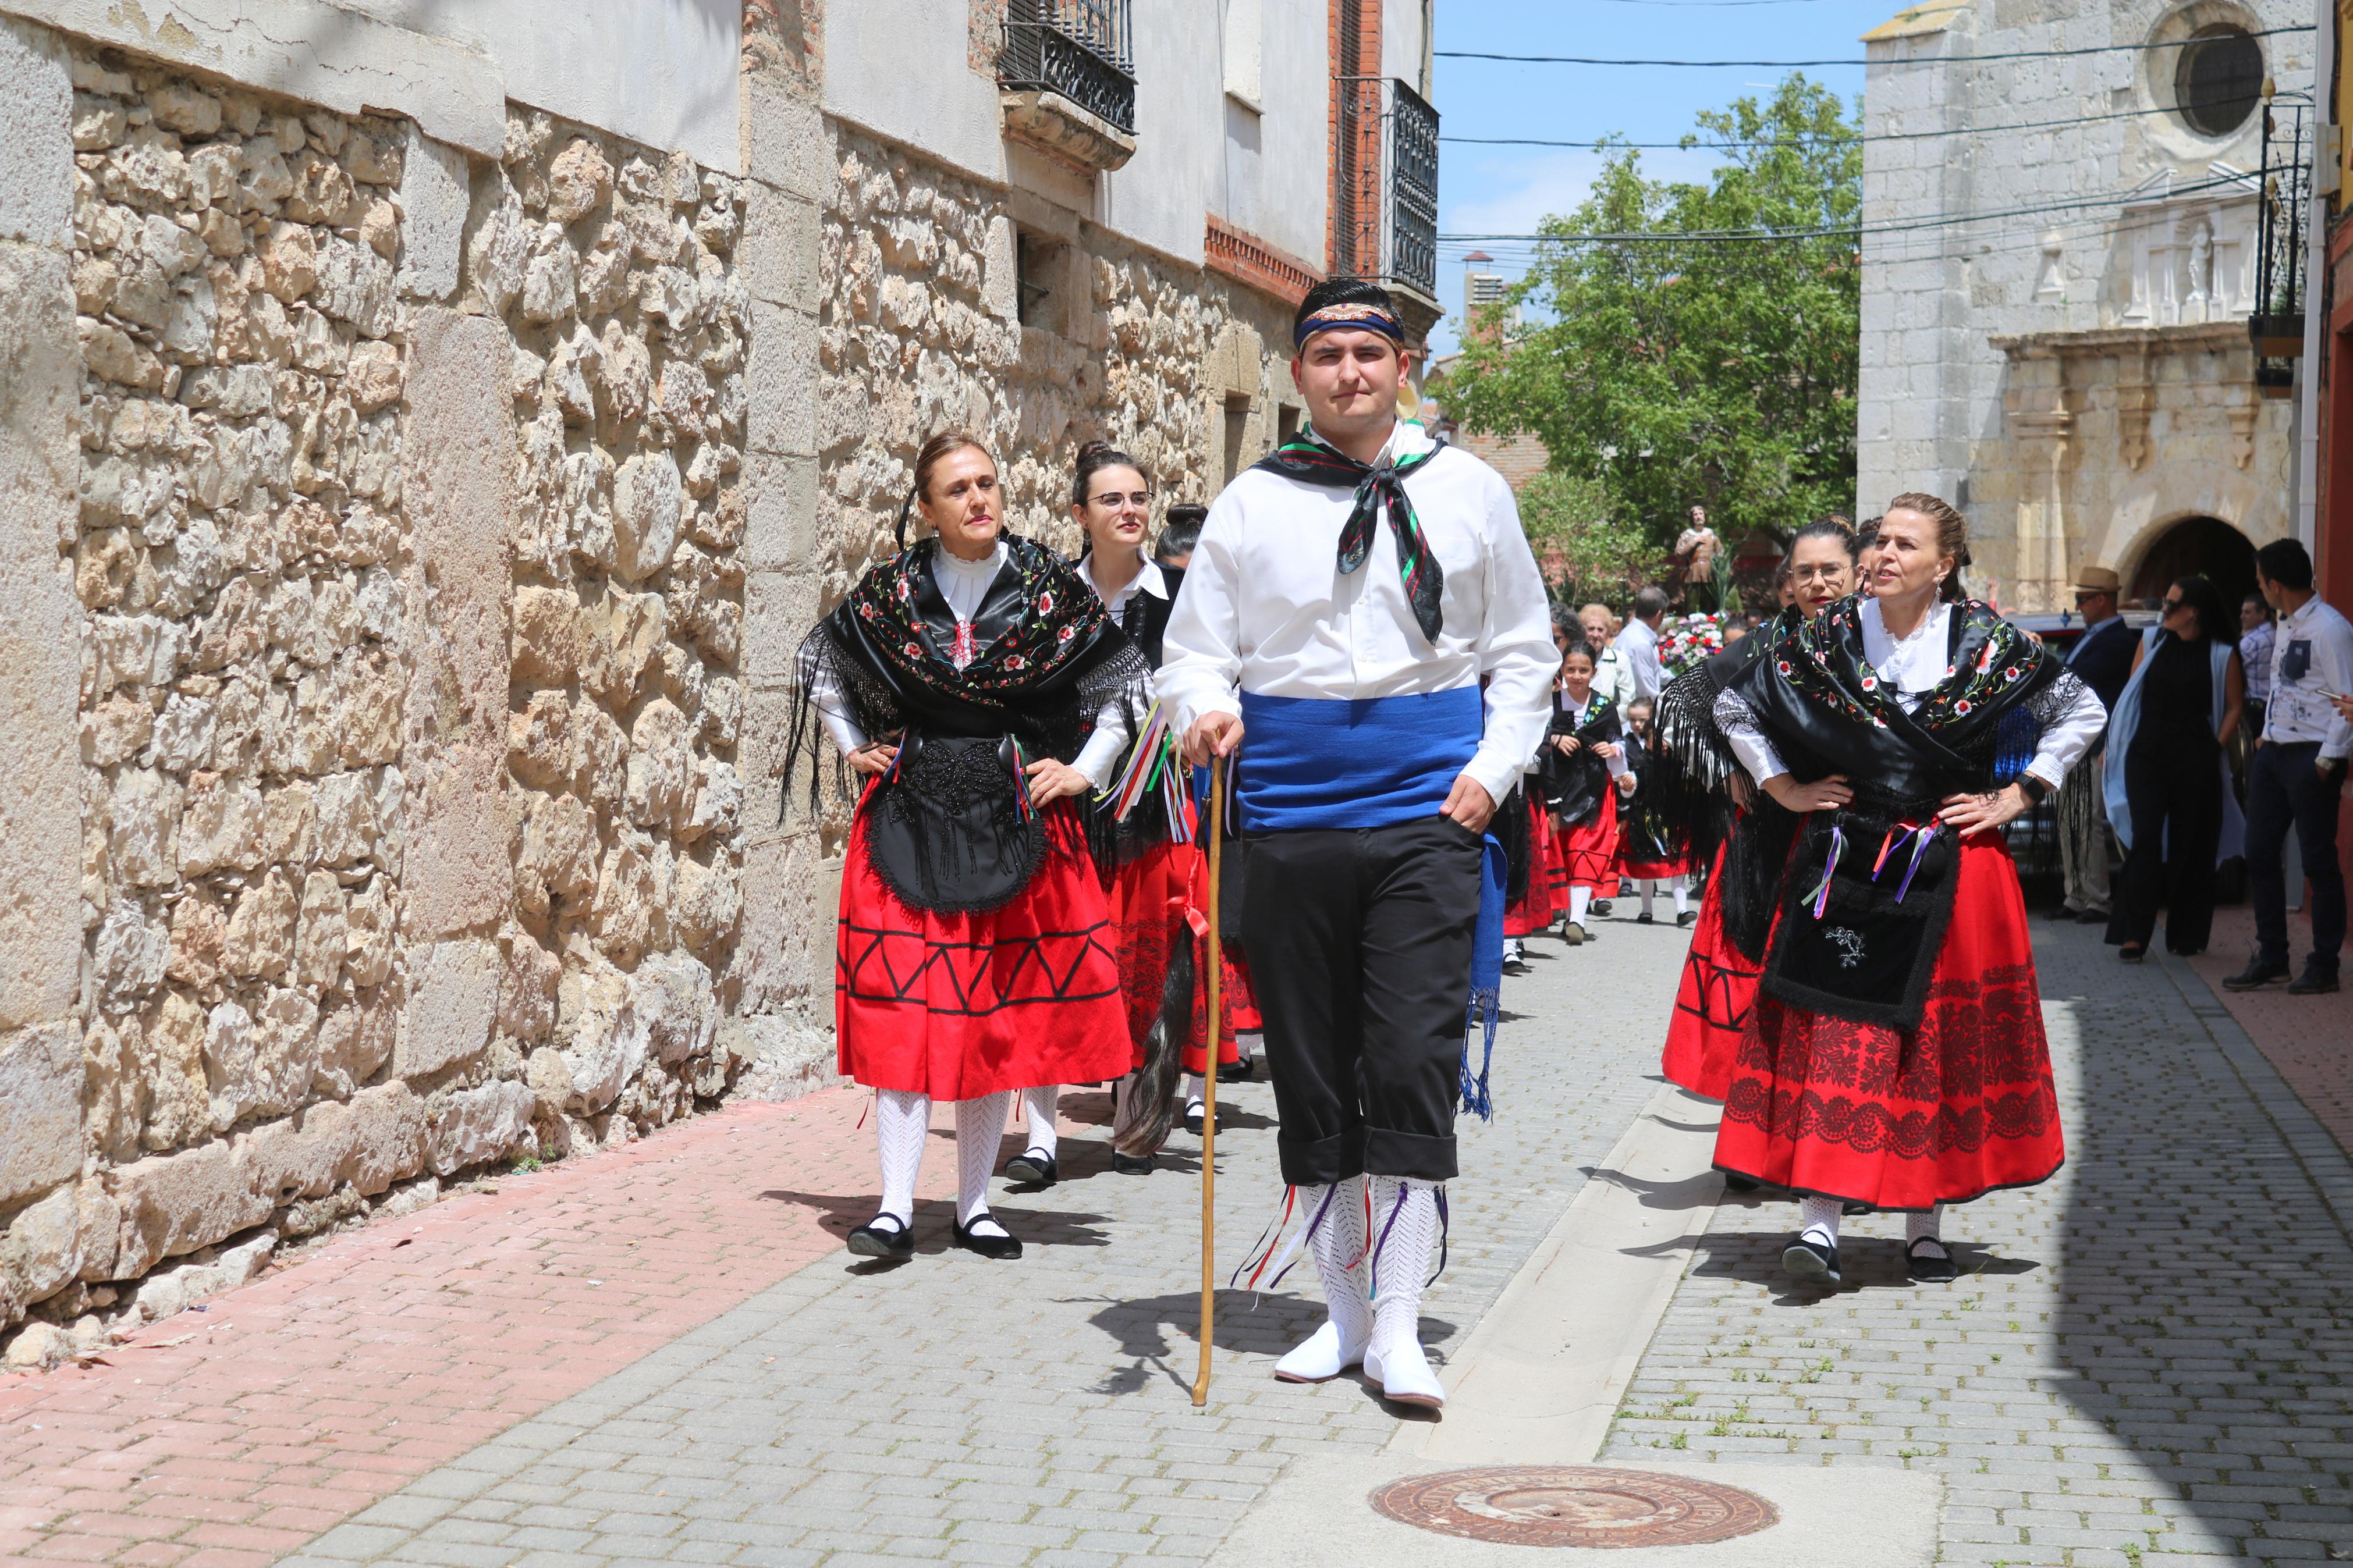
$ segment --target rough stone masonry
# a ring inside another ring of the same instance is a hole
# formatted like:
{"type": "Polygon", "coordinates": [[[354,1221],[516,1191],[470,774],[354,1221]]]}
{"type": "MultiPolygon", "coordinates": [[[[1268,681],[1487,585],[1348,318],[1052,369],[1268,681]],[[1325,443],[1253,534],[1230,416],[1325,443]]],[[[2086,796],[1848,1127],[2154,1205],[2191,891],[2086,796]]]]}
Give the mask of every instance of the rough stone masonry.
{"type": "Polygon", "coordinates": [[[175,73],[0,20],[0,574],[7,586],[5,722],[0,731],[0,1323],[173,1310],[186,1291],[157,1266],[250,1268],[269,1249],[492,1161],[623,1140],[723,1092],[736,1066],[717,1031],[739,920],[744,509],[739,486],[750,304],[731,261],[745,205],[733,179],[518,109],[501,161],[473,163],[399,120],[338,115],[175,73]]]}
{"type": "Polygon", "coordinates": [[[786,48],[747,11],[742,178],[512,102],[499,157],[438,143],[396,115],[338,113],[0,16],[0,1346],[37,1364],[248,1276],[283,1242],[429,1202],[452,1177],[624,1141],[723,1095],[826,1081],[830,939],[844,813],[776,815],[793,647],[888,542],[917,447],[937,428],[969,427],[999,453],[1015,526],[1074,548],[1063,487],[1076,444],[1100,435],[1137,454],[1164,498],[1204,500],[1296,414],[1282,302],[822,114],[810,48],[786,48]]]}

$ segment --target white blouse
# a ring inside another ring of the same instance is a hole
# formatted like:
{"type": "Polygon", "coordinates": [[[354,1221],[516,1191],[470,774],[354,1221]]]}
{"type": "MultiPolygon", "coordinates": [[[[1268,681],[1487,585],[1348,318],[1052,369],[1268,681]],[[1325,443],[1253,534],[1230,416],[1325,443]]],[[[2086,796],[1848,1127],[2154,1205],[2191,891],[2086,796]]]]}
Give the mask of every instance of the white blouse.
{"type": "MultiPolygon", "coordinates": [[[[1001,537],[990,555],[976,562],[965,561],[942,549],[934,552],[933,563],[934,580],[952,612],[962,621],[971,621],[982,606],[997,575],[1009,561],[1009,548],[1001,537]]],[[[1094,728],[1072,764],[1099,790],[1103,789],[1130,737],[1130,724],[1124,704],[1113,700],[1097,714],[1094,728]]],[[[808,695],[830,737],[845,755],[867,744],[869,739],[849,716],[839,688],[828,670],[820,666],[808,695]]]]}
{"type": "MultiPolygon", "coordinates": [[[[1946,678],[1952,605],[1936,604],[1911,635],[1897,639],[1887,631],[1877,599],[1866,599],[1860,611],[1864,656],[1873,671],[1894,685],[1897,702],[1908,714],[1946,678]]],[[[2075,675],[2064,672],[2027,703],[2041,728],[2037,752],[2025,770],[2055,790],[2071,768],[2102,737],[2108,714],[2097,696],[2075,675]]],[[[1738,759],[1759,784],[1789,771],[1773,749],[1746,696],[1730,688],[1718,696],[1713,716],[1738,759]]]]}

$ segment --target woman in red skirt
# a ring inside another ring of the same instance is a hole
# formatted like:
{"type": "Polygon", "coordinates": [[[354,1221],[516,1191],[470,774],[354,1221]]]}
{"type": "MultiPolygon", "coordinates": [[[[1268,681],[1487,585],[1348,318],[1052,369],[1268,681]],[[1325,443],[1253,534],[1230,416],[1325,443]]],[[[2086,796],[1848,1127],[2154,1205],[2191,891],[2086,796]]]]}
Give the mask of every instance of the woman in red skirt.
{"type": "Polygon", "coordinates": [[[804,641],[787,778],[818,718],[865,784],[853,816],[842,876],[837,950],[837,1024],[840,1071],[874,1089],[883,1192],[876,1218],[849,1236],[853,1254],[896,1258],[912,1256],[913,1193],[934,1099],[956,1102],[958,1194],[953,1245],[992,1258],[1018,1257],[1021,1245],[989,1214],[987,1187],[1012,1093],[1039,1085],[1118,1077],[1133,1060],[1113,924],[1080,796],[1106,780],[1143,711],[1151,671],[1097,597],[1057,554],[1004,531],[996,465],[977,441],[951,434],[932,438],[919,453],[911,499],[936,535],[905,547],[902,508],[899,553],[868,574],[804,641]]]}
{"type": "Polygon", "coordinates": [[[1540,754],[1546,800],[1557,824],[1556,879],[1564,889],[1568,920],[1563,933],[1572,947],[1589,939],[1584,918],[1598,889],[1615,888],[1618,853],[1618,795],[1631,791],[1634,782],[1622,753],[1620,719],[1615,709],[1593,692],[1595,657],[1588,644],[1570,641],[1563,654],[1551,731],[1540,754]]]}
{"type": "MultiPolygon", "coordinates": [[[[1130,1076],[1120,1083],[1113,1158],[1114,1169],[1130,1174],[1150,1172],[1153,1151],[1166,1135],[1170,1086],[1157,1082],[1162,1064],[1147,1061],[1148,1047],[1167,1038],[1163,1017],[1171,960],[1190,939],[1193,818],[1183,769],[1166,725],[1149,720],[1118,766],[1106,793],[1091,806],[1113,850],[1100,865],[1112,917],[1127,1036],[1131,1045],[1130,1076]]],[[[1145,552],[1153,498],[1140,463],[1104,443],[1093,440],[1081,447],[1074,468],[1071,510],[1085,539],[1074,571],[1155,670],[1160,664],[1165,631],[1184,572],[1152,562],[1145,552]]],[[[1057,1085],[1050,1082],[1024,1091],[1027,1147],[1004,1168],[1008,1177],[1048,1187],[1058,1180],[1057,1085]]]]}
{"type": "MultiPolygon", "coordinates": [[[[1708,1099],[1725,1099],[1739,1043],[1751,1019],[1775,897],[1797,822],[1768,797],[1760,801],[1714,721],[1715,700],[1791,624],[1778,618],[1671,683],[1661,697],[1647,763],[1636,799],[1655,837],[1681,847],[1688,863],[1710,866],[1662,1055],[1662,1074],[1672,1083],[1708,1099]]],[[[1810,618],[1856,590],[1855,536],[1844,517],[1831,515],[1806,526],[1793,539],[1786,569],[1795,613],[1810,618]]],[[[1745,1178],[1733,1178],[1735,1188],[1751,1187],[1745,1178]]]]}
{"type": "Polygon", "coordinates": [[[1814,619],[1785,623],[1758,659],[1719,697],[1715,712],[1737,756],[1767,796],[1805,820],[1789,859],[1757,1001],[1733,1071],[1715,1156],[1718,1168],[1801,1194],[1800,1229],[1785,1249],[1784,1267],[1799,1279],[1839,1283],[1838,1226],[1843,1203],[1906,1211],[1908,1267],[1915,1280],[1952,1280],[1957,1269],[1941,1236],[1942,1205],[2047,1179],[2064,1156],[2032,957],[2017,877],[2000,828],[2055,788],[2103,730],[2101,701],[2035,642],[1986,605],[1959,598],[1957,572],[1967,562],[1966,522],[1947,501],[1910,493],[1892,502],[1879,531],[1869,595],[1842,600],[1814,619]],[[1991,789],[1997,729],[2004,713],[2023,704],[2042,727],[2036,755],[2014,784],[1991,789]]]}

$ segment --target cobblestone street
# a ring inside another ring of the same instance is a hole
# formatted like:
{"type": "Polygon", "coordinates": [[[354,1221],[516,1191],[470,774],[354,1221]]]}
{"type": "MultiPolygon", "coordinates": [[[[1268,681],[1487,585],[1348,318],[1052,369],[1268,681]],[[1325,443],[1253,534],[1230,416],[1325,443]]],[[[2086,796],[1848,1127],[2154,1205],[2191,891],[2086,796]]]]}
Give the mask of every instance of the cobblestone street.
{"type": "MultiPolygon", "coordinates": [[[[1062,1185],[997,1200],[1029,1256],[1005,1266],[944,1251],[949,1143],[943,1116],[924,1178],[919,1258],[899,1268],[850,1263],[832,1240],[870,1211],[872,1168],[861,1095],[841,1091],[695,1119],[620,1153],[565,1163],[357,1234],[84,1367],[0,1385],[0,1552],[11,1562],[541,1564],[639,1562],[1097,1563],[1208,1558],[1294,1458],[1377,1455],[1399,1427],[1359,1382],[1280,1386],[1267,1368],[1317,1317],[1297,1273],[1280,1296],[1221,1296],[1219,1375],[1206,1413],[1189,1406],[1198,1226],[1191,1139],[1145,1180],[1109,1173],[1100,1092],[1067,1095],[1062,1185]],[[389,1313],[354,1310],[378,1275],[402,1285],[389,1313]]],[[[1942,1562],[1993,1565],[2304,1561],[2353,1553],[2345,1213],[2353,1176],[2342,1153],[2188,968],[2121,969],[2086,930],[2036,925],[2072,1156],[2058,1180],[1969,1206],[1951,1222],[1968,1275],[1947,1291],[1904,1280],[1896,1220],[1850,1221],[1846,1290],[1791,1292],[1778,1268],[1788,1205],[1726,1201],[1622,1402],[1602,1462],[1910,1468],[1943,1479],[1942,1562]]],[[[1658,1088],[1653,1073],[1683,933],[1612,920],[1584,950],[1535,942],[1534,974],[1507,983],[1496,1122],[1469,1135],[1448,1273],[1426,1299],[1426,1333],[1444,1353],[1461,1344],[1658,1088]]],[[[1275,1196],[1268,1088],[1231,1089],[1219,1183],[1222,1257],[1239,1258],[1275,1196]]]]}

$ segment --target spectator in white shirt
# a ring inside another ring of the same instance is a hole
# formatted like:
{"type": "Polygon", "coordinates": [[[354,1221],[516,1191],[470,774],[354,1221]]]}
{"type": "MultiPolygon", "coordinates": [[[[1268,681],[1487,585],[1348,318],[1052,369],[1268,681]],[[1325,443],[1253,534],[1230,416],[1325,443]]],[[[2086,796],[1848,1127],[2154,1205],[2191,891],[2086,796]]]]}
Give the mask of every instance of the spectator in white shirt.
{"type": "Polygon", "coordinates": [[[2286,988],[2292,995],[2336,993],[2346,926],[2345,884],[2337,847],[2338,805],[2353,745],[2353,719],[2333,700],[2353,694],[2353,625],[2316,595],[2311,559],[2299,541],[2271,542],[2257,552],[2258,581],[2266,601],[2280,614],[2271,649],[2269,695],[2262,735],[2248,772],[2246,854],[2258,945],[2246,969],[2223,982],[2230,990],[2252,990],[2291,975],[2283,856],[2285,834],[2293,823],[2300,844],[2312,922],[2313,950],[2303,971],[2286,988]]]}
{"type": "Polygon", "coordinates": [[[1635,699],[1654,701],[1666,683],[1659,654],[1659,627],[1669,605],[1666,592],[1653,585],[1641,590],[1635,597],[1632,617],[1617,639],[1617,647],[1624,658],[1632,679],[1635,699]]]}

